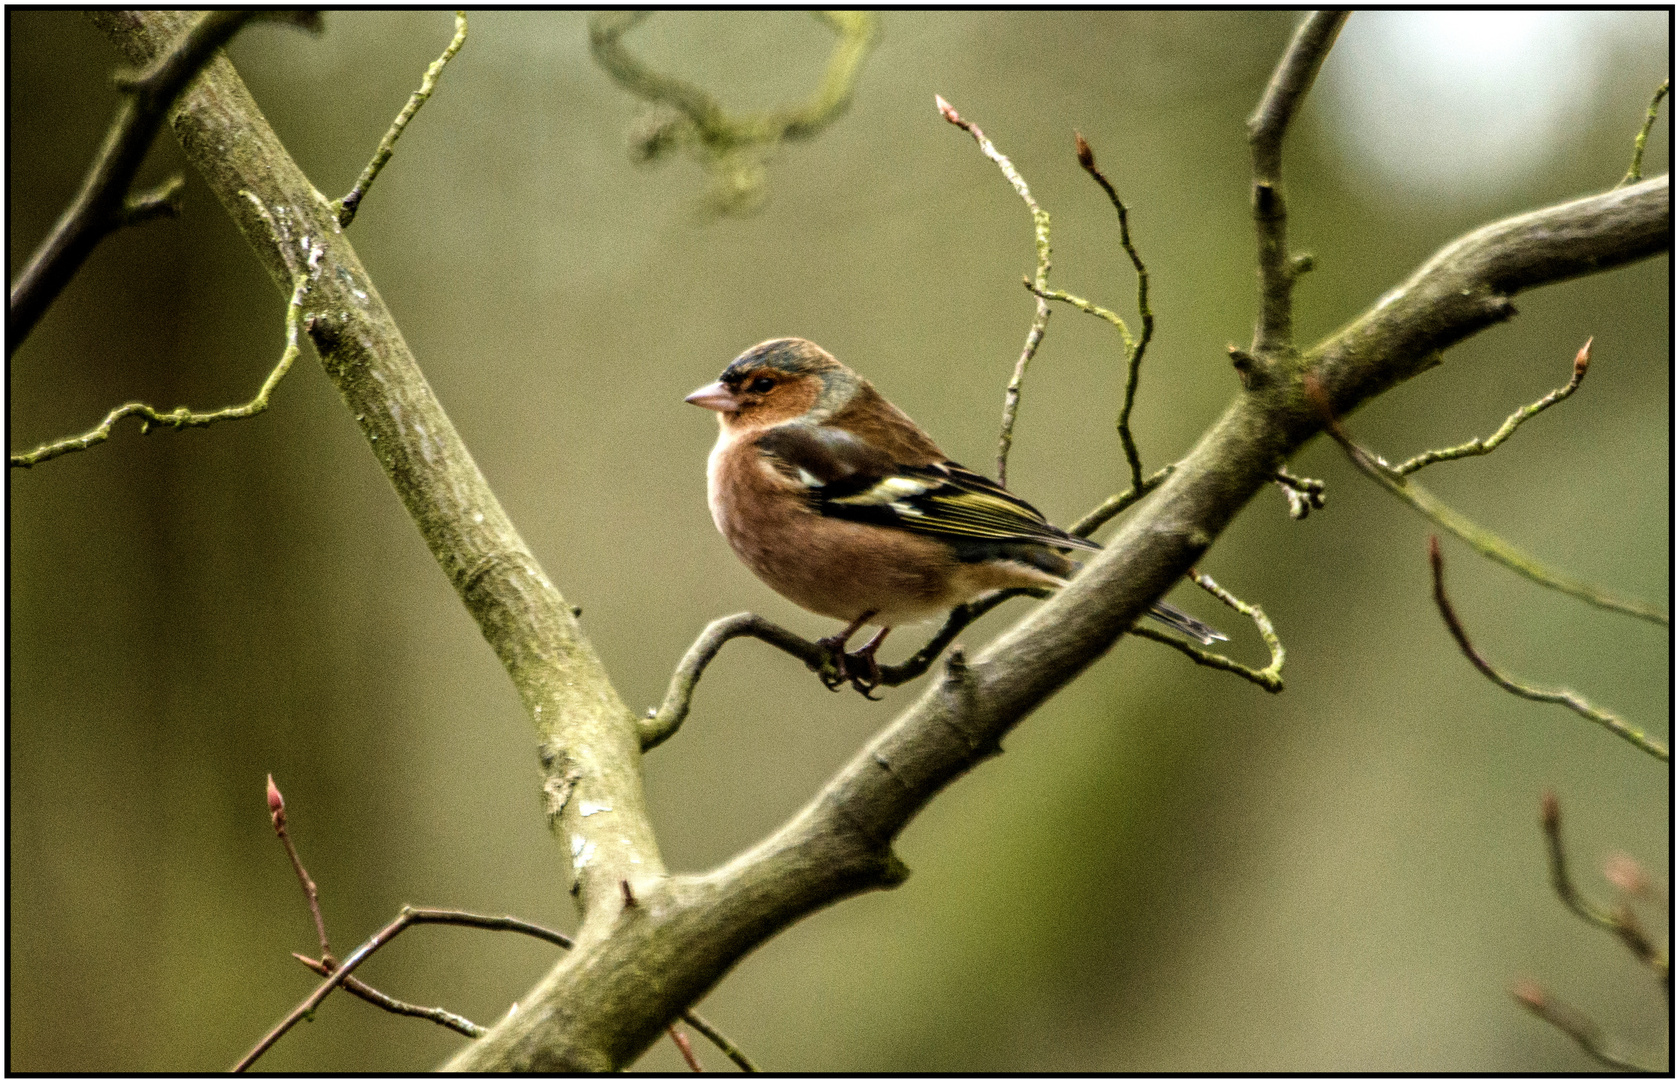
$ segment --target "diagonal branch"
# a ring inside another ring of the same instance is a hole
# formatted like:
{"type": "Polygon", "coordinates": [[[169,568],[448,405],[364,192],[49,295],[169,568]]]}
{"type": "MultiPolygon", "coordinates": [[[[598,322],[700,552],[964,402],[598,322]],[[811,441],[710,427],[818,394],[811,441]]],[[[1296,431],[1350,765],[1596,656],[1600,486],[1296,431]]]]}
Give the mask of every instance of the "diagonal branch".
{"type": "MultiPolygon", "coordinates": [[[[142,73],[118,79],[126,95],[78,194],[32,257],[11,290],[8,319],[9,352],[14,352],[99,242],[117,228],[175,212],[182,180],[172,179],[157,189],[129,198],[129,191],[157,131],[179,95],[223,45],[259,12],[246,9],[208,12],[182,28],[166,49],[157,50],[142,73]]],[[[321,24],[318,15],[287,17],[289,21],[318,32],[321,24]]]]}
{"type": "MultiPolygon", "coordinates": [[[[539,735],[538,750],[554,830],[575,871],[584,938],[619,918],[619,882],[658,881],[665,871],[647,813],[641,777],[639,730],[563,596],[545,574],[486,481],[428,383],[374,283],[337,223],[336,211],[298,168],[225,57],[216,57],[181,97],[172,124],[187,156],[220,200],[280,289],[292,290],[294,267],[317,264],[320,271],[305,300],[306,326],[324,368],[441,568],[511,677],[539,735]],[[583,803],[615,812],[580,814],[583,803]]],[[[135,64],[149,63],[179,37],[192,18],[177,11],[97,11],[91,17],[135,64]]]]}
{"type": "Polygon", "coordinates": [[[393,154],[395,144],[413,117],[432,94],[443,69],[464,44],[467,33],[467,22],[463,10],[455,12],[455,33],[439,58],[428,66],[419,88],[413,93],[382,139],[373,156],[349,192],[336,204],[339,226],[346,229],[353,222],[359,206],[371,185],[393,154]]]}

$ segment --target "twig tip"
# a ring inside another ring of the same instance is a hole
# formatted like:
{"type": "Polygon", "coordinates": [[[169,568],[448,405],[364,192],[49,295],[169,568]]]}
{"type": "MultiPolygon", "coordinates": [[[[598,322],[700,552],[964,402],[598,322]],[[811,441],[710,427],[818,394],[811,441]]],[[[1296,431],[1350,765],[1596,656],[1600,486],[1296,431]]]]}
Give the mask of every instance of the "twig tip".
{"type": "Polygon", "coordinates": [[[1545,791],[1542,796],[1541,805],[1542,823],[1545,830],[1551,833],[1558,829],[1560,822],[1560,809],[1557,796],[1551,791],[1545,791]]]}
{"type": "Polygon", "coordinates": [[[1090,146],[1080,131],[1074,131],[1074,140],[1077,159],[1081,167],[1087,170],[1093,170],[1095,166],[1095,160],[1090,146]]]}
{"type": "Polygon", "coordinates": [[[1573,376],[1575,380],[1581,379],[1587,371],[1591,357],[1594,336],[1590,336],[1579,350],[1575,357],[1573,368],[1573,376]]]}

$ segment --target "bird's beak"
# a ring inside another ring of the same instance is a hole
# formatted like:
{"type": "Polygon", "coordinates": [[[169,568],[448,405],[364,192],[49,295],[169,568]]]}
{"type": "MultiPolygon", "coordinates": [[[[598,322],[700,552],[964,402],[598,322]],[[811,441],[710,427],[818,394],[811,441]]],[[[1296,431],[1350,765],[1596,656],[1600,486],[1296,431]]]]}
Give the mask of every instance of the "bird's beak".
{"type": "Polygon", "coordinates": [[[722,413],[737,411],[741,403],[729,389],[721,382],[717,381],[699,388],[687,396],[684,401],[722,413]]]}

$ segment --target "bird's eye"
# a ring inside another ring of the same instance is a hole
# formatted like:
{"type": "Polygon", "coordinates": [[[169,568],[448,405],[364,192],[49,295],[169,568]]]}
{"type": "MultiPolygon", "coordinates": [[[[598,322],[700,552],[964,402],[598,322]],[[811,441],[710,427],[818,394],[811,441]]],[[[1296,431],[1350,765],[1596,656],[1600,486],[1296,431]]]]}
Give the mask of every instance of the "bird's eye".
{"type": "Polygon", "coordinates": [[[759,376],[752,381],[749,386],[750,392],[757,393],[765,393],[774,386],[774,380],[766,376],[759,376]]]}

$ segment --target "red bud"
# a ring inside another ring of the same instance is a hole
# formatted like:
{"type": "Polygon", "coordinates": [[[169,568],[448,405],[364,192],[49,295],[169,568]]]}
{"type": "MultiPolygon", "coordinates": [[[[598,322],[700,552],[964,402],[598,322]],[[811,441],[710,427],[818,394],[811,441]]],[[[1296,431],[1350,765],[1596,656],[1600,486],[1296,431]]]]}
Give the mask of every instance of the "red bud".
{"type": "Polygon", "coordinates": [[[282,796],[270,773],[267,778],[266,800],[275,829],[283,829],[285,808],[282,796]]]}
{"type": "Polygon", "coordinates": [[[948,102],[939,95],[934,95],[937,107],[943,118],[952,123],[960,124],[960,118],[956,111],[948,102]]]}
{"type": "Polygon", "coordinates": [[[1588,368],[1591,356],[1593,341],[1593,335],[1584,344],[1575,356],[1574,365],[1574,378],[1582,378],[1588,368]]]}

